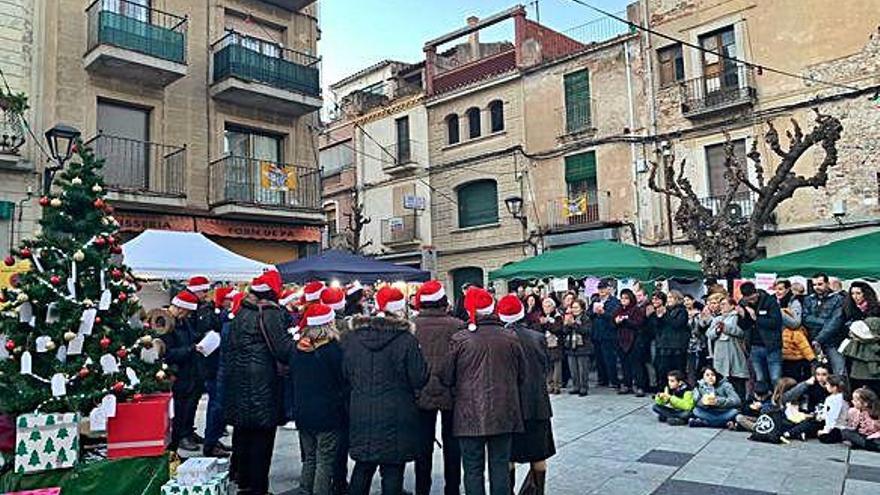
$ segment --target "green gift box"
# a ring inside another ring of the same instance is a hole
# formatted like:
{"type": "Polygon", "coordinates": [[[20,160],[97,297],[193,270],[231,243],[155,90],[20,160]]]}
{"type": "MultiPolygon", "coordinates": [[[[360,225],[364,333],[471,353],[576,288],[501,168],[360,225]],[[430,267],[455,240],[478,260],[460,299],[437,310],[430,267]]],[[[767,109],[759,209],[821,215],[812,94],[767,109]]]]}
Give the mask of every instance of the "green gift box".
{"type": "Polygon", "coordinates": [[[16,420],[16,442],[14,468],[16,473],[28,473],[67,468],[73,467],[77,463],[79,454],[79,416],[75,413],[59,413],[45,414],[36,413],[19,415],[16,420]]]}
{"type": "Polygon", "coordinates": [[[161,487],[161,495],[229,495],[229,489],[228,473],[222,473],[215,476],[207,482],[193,485],[181,485],[175,480],[171,480],[161,487]]]}

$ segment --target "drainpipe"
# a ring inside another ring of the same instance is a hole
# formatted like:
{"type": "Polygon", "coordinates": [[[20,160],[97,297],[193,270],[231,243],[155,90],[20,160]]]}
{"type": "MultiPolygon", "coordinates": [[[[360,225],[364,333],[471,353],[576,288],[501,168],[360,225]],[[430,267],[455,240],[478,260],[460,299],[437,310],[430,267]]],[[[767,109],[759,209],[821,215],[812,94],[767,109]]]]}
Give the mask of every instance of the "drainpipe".
{"type": "MultiPolygon", "coordinates": [[[[633,174],[634,205],[635,227],[632,231],[634,237],[633,241],[637,245],[639,244],[641,237],[639,217],[640,219],[640,203],[638,169],[636,144],[633,140],[630,144],[631,161],[633,174]]],[[[635,128],[634,105],[631,71],[631,63],[629,51],[629,44],[627,40],[623,46],[625,58],[628,107],[628,124],[631,133],[635,128]]]]}

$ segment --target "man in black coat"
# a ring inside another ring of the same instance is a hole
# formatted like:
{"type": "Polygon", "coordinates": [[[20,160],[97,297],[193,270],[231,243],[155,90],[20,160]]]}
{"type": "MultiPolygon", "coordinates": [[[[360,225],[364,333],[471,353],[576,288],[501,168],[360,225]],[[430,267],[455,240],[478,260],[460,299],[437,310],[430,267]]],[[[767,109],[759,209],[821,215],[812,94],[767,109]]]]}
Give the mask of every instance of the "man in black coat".
{"type": "Polygon", "coordinates": [[[172,429],[172,437],[169,449],[173,451],[179,447],[188,450],[197,450],[199,441],[194,431],[194,420],[199,400],[204,390],[204,357],[197,351],[197,346],[202,336],[197,330],[195,314],[198,308],[199,299],[192,292],[184,291],[174,297],[168,311],[175,320],[175,329],[162,337],[166,347],[164,361],[173,367],[175,380],[172,387],[174,403],[174,415],[172,429]]]}
{"type": "Polygon", "coordinates": [[[742,298],[737,308],[740,319],[739,326],[749,331],[750,357],[755,373],[756,382],[764,382],[771,391],[782,375],[782,329],[783,325],[781,310],[776,298],[762,290],[758,290],[752,282],[744,282],[740,288],[742,298]]]}

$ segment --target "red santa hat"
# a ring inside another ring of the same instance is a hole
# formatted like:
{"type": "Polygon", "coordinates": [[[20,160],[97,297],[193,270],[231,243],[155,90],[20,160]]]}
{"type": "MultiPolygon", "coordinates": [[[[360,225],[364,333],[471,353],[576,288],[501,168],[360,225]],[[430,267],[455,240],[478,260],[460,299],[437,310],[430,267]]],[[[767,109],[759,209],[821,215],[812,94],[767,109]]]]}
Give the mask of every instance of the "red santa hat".
{"type": "Polygon", "coordinates": [[[196,295],[189,291],[181,291],[172,299],[171,304],[175,306],[180,308],[189,310],[194,311],[198,309],[199,299],[196,295]]]}
{"type": "Polygon", "coordinates": [[[284,290],[281,294],[279,298],[279,303],[284,306],[287,305],[295,300],[298,293],[297,291],[291,288],[289,288],[284,290]]]}
{"type": "Polygon", "coordinates": [[[210,282],[208,278],[204,276],[194,276],[189,279],[186,288],[189,291],[193,292],[206,291],[210,290],[211,286],[210,282]]]}
{"type": "Polygon", "coordinates": [[[261,275],[253,279],[250,289],[253,292],[272,292],[276,298],[281,295],[283,289],[283,285],[280,273],[276,270],[267,270],[261,275]]]}
{"type": "Polygon", "coordinates": [[[219,314],[223,305],[225,300],[229,300],[236,296],[240,292],[234,287],[220,287],[214,290],[214,298],[215,312],[219,314]]]}
{"type": "Polygon", "coordinates": [[[319,326],[328,324],[334,321],[335,317],[335,311],[330,306],[320,303],[314,303],[309,306],[303,314],[300,320],[299,325],[300,328],[308,326],[319,326]]]}
{"type": "Polygon", "coordinates": [[[425,282],[418,290],[415,299],[415,308],[420,310],[422,302],[435,302],[440,300],[446,296],[445,290],[440,282],[436,280],[432,280],[425,282]]]}
{"type": "Polygon", "coordinates": [[[323,282],[318,280],[314,280],[307,283],[303,288],[303,297],[305,302],[314,302],[319,300],[321,296],[321,292],[327,287],[323,282]]]}
{"type": "Polygon", "coordinates": [[[502,322],[509,324],[523,319],[525,315],[523,305],[519,298],[513,294],[508,294],[499,299],[497,303],[497,309],[498,315],[502,322]]]}
{"type": "Polygon", "coordinates": [[[464,296],[464,305],[469,317],[468,330],[473,331],[477,330],[476,319],[477,315],[490,315],[494,310],[495,302],[491,294],[483,288],[477,287],[469,287],[464,296]]]}
{"type": "Polygon", "coordinates": [[[406,305],[404,294],[397,288],[390,286],[385,286],[377,291],[375,298],[378,311],[377,316],[385,316],[385,311],[400,312],[404,310],[406,305]]]}
{"type": "Polygon", "coordinates": [[[328,306],[335,311],[340,311],[344,309],[346,304],[346,294],[343,289],[335,287],[330,287],[323,290],[320,297],[320,302],[323,304],[328,306]]]}
{"type": "Polygon", "coordinates": [[[242,292],[238,292],[232,299],[232,306],[228,315],[228,319],[234,319],[241,307],[241,305],[246,296],[246,294],[242,292]]]}
{"type": "Polygon", "coordinates": [[[357,292],[363,290],[363,286],[362,285],[359,281],[355,280],[346,287],[346,295],[352,295],[357,292]]]}

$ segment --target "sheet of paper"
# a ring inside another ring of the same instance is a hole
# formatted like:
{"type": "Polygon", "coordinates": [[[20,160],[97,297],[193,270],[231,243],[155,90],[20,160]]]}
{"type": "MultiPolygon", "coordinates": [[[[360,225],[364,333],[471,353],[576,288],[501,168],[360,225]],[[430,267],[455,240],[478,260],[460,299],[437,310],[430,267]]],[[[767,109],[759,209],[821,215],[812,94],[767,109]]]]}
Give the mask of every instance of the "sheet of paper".
{"type": "Polygon", "coordinates": [[[155,363],[159,359],[159,355],[157,347],[153,346],[149,348],[141,348],[140,355],[140,359],[146,363],[151,364],[155,363]]]}
{"type": "Polygon", "coordinates": [[[774,273],[755,273],[755,286],[759,289],[767,291],[771,291],[776,280],[778,276],[774,273]]]}
{"type": "Polygon", "coordinates": [[[91,335],[97,313],[97,309],[93,308],[88,309],[84,310],[81,317],[81,321],[78,333],[87,336],[91,335]]]}
{"type": "Polygon", "coordinates": [[[82,353],[84,342],[84,336],[81,334],[75,337],[74,339],[69,342],[67,350],[67,355],[78,355],[82,353]]]}
{"type": "Polygon", "coordinates": [[[66,379],[62,373],[57,373],[52,376],[51,381],[51,389],[53,397],[62,397],[67,394],[66,389],[66,379]]]}
{"type": "Polygon", "coordinates": [[[21,356],[20,361],[20,373],[24,375],[28,375],[32,374],[32,357],[30,351],[24,351],[21,356]]]}
{"type": "Polygon", "coordinates": [[[103,374],[110,374],[119,372],[119,367],[118,363],[116,359],[113,355],[105,354],[100,357],[99,363],[102,369],[103,374]]]}
{"type": "Polygon", "coordinates": [[[89,415],[89,419],[90,427],[91,431],[95,432],[102,431],[106,431],[107,418],[102,407],[98,406],[91,411],[89,415]]]}
{"type": "Polygon", "coordinates": [[[100,299],[98,309],[103,311],[109,309],[111,302],[112,298],[112,294],[109,289],[105,289],[102,293],[100,299]]]}
{"type": "Polygon", "coordinates": [[[33,316],[33,308],[30,302],[25,302],[20,305],[19,310],[19,321],[22,323],[30,323],[33,316]]]}
{"type": "Polygon", "coordinates": [[[115,395],[109,394],[104,396],[101,403],[101,407],[103,410],[106,417],[111,418],[116,416],[116,412],[117,400],[115,395]]]}
{"type": "Polygon", "coordinates": [[[130,367],[127,367],[125,372],[127,377],[129,381],[130,386],[135,387],[141,383],[134,369],[130,367]]]}
{"type": "Polygon", "coordinates": [[[212,330],[207,332],[205,336],[197,345],[197,347],[204,356],[208,356],[214,352],[220,345],[221,341],[220,334],[212,330]]]}

